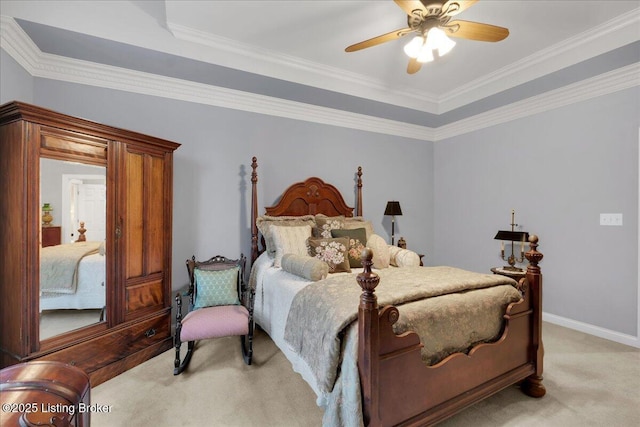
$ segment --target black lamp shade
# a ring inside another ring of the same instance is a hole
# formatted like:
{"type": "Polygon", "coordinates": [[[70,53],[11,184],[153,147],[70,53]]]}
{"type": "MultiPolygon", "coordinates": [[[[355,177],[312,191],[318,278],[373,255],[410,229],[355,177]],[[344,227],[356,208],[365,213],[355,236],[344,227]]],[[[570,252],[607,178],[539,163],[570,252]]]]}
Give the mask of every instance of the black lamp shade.
{"type": "Polygon", "coordinates": [[[402,215],[402,211],[400,205],[398,201],[388,201],[386,207],[384,214],[385,216],[390,215],[396,216],[400,216],[402,215]]]}
{"type": "Polygon", "coordinates": [[[511,231],[500,230],[494,238],[495,240],[514,241],[523,241],[527,242],[529,237],[529,232],[511,231]]]}

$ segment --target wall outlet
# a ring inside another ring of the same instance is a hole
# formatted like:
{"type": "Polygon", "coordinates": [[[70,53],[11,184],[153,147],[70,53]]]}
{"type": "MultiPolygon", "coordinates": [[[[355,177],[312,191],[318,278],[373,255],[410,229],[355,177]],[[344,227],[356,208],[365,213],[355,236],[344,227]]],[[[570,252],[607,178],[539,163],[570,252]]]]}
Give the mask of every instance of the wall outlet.
{"type": "Polygon", "coordinates": [[[600,225],[607,226],[623,226],[623,213],[601,213],[600,216],[600,225]]]}

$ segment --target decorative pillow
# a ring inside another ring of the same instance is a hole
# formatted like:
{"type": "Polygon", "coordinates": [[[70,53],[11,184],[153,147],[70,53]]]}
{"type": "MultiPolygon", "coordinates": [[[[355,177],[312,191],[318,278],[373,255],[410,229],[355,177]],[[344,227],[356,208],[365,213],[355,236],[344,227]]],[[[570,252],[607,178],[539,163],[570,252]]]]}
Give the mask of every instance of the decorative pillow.
{"type": "Polygon", "coordinates": [[[281,261],[282,269],[290,273],[304,278],[309,280],[316,281],[326,278],[329,272],[329,268],[328,264],[314,257],[307,255],[289,254],[284,254],[281,261]]]}
{"type": "Polygon", "coordinates": [[[308,241],[309,251],[309,255],[327,263],[329,267],[329,273],[346,272],[350,272],[349,260],[347,255],[347,251],[349,246],[349,242],[347,238],[331,238],[327,239],[323,238],[309,238],[308,241]]]}
{"type": "Polygon", "coordinates": [[[373,254],[373,267],[376,268],[381,269],[389,267],[389,261],[390,257],[389,246],[383,238],[376,234],[372,234],[369,238],[367,242],[367,246],[372,250],[373,254]]]}
{"type": "Polygon", "coordinates": [[[413,251],[405,249],[395,246],[389,245],[390,259],[389,261],[390,265],[398,267],[419,266],[420,264],[420,258],[418,254],[413,251]]]}
{"type": "Polygon", "coordinates": [[[194,304],[194,308],[201,308],[213,306],[228,305],[236,305],[240,304],[237,289],[238,284],[239,266],[234,267],[222,270],[205,270],[197,268],[194,271],[194,277],[196,289],[196,298],[194,304]]]}
{"type": "Polygon", "coordinates": [[[315,227],[315,220],[313,215],[295,216],[272,216],[264,215],[256,218],[256,225],[265,240],[266,250],[270,257],[275,257],[275,247],[270,231],[271,226],[275,225],[284,226],[293,226],[308,225],[311,227],[315,227]]]}
{"type": "Polygon", "coordinates": [[[353,229],[364,228],[366,232],[366,236],[367,240],[371,235],[375,234],[374,231],[373,224],[369,220],[358,219],[363,217],[355,217],[356,219],[352,218],[347,218],[343,224],[341,229],[353,229]]]}
{"type": "Polygon", "coordinates": [[[306,243],[308,238],[311,237],[311,228],[309,225],[293,226],[289,226],[271,225],[270,230],[275,248],[275,252],[274,267],[281,267],[281,260],[284,254],[289,253],[300,255],[307,255],[308,252],[306,243]]]}
{"type": "Polygon", "coordinates": [[[313,230],[313,237],[332,238],[331,231],[334,229],[341,229],[345,220],[345,216],[339,216],[329,217],[322,214],[319,214],[315,216],[316,227],[313,230]]]}
{"type": "Polygon", "coordinates": [[[349,244],[348,253],[349,263],[351,268],[362,268],[361,253],[365,246],[366,242],[366,232],[364,228],[358,228],[356,229],[333,229],[331,232],[333,238],[346,237],[349,239],[349,244]]]}

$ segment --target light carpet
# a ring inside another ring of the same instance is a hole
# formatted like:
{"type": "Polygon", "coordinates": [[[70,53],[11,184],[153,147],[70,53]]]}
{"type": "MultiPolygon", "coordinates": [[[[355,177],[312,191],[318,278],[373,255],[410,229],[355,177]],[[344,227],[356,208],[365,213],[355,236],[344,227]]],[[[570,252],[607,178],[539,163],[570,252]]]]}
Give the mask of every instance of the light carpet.
{"type": "MultiPolygon", "coordinates": [[[[198,342],[189,369],[179,376],[173,376],[174,350],[164,353],[92,389],[91,403],[110,406],[109,413],[92,413],[92,427],[179,426],[321,426],[322,410],[315,405],[315,395],[265,333],[257,330],[254,345],[254,364],[246,367],[241,358],[239,338],[234,337],[198,342]]],[[[470,407],[439,425],[444,427],[481,426],[556,426],[560,427],[587,426],[640,426],[640,350],[545,322],[543,329],[545,356],[544,384],[547,390],[547,395],[538,400],[526,396],[516,387],[510,387],[470,407]]]]}

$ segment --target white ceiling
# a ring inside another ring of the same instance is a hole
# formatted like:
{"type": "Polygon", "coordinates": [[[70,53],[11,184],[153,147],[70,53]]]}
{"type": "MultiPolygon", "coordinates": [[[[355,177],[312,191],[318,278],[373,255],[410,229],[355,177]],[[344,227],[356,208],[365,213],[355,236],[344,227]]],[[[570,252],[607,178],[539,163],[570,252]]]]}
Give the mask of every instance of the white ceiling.
{"type": "Polygon", "coordinates": [[[593,38],[603,39],[622,16],[635,9],[635,31],[631,30],[631,38],[639,39],[638,1],[543,1],[481,0],[455,18],[499,25],[510,29],[510,36],[502,42],[490,43],[456,39],[457,45],[451,53],[436,62],[424,65],[417,75],[406,74],[407,58],[402,49],[411,36],[353,53],[344,52],[345,46],[407,26],[406,13],[391,0],[373,1],[166,1],[166,18],[169,28],[176,37],[217,47],[228,40],[233,49],[260,56],[262,60],[247,64],[239,61],[227,64],[257,73],[278,73],[268,70],[271,62],[275,70],[279,61],[296,60],[299,67],[320,68],[337,77],[401,92],[413,92],[420,97],[439,102],[482,84],[491,84],[492,79],[498,78],[501,90],[505,88],[503,77],[511,78],[513,86],[535,77],[536,70],[541,75],[567,66],[629,42],[628,36],[614,37],[602,44],[593,43],[593,38]],[[566,52],[575,46],[580,52],[566,52]],[[559,55],[554,54],[553,48],[560,49],[559,55]]]}
{"type": "Polygon", "coordinates": [[[488,23],[509,28],[510,36],[502,42],[490,43],[456,39],[457,44],[450,54],[433,63],[425,64],[419,73],[410,76],[406,72],[407,58],[402,49],[410,37],[351,53],[343,52],[346,46],[406,26],[406,14],[391,0],[363,1],[172,1],[116,1],[100,2],[54,1],[42,2],[2,0],[2,14],[176,55],[338,92],[433,113],[442,113],[628,44],[640,39],[640,1],[603,1],[554,0],[550,1],[481,0],[455,18],[488,23]]]}

